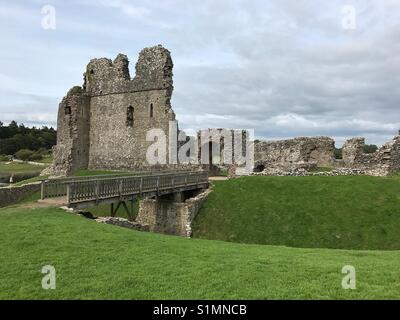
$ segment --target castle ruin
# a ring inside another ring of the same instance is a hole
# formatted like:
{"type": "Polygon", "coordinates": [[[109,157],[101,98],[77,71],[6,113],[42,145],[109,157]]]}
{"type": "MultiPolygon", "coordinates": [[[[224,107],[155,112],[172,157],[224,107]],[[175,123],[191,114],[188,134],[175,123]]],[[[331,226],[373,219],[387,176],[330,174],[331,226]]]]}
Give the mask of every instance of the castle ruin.
{"type": "Polygon", "coordinates": [[[364,153],[365,138],[360,137],[347,140],[343,146],[343,155],[342,166],[349,168],[355,168],[365,170],[370,174],[373,175],[383,176],[395,173],[400,171],[400,135],[397,135],[390,141],[381,146],[376,152],[369,154],[364,153]]]}
{"type": "MultiPolygon", "coordinates": [[[[146,141],[146,133],[153,128],[162,129],[168,136],[169,128],[169,121],[175,121],[175,116],[170,103],[173,87],[172,72],[173,64],[169,50],[159,46],[142,49],[136,64],[136,73],[132,80],[129,71],[129,62],[127,56],[119,54],[114,61],[106,58],[94,59],[90,61],[84,74],[84,82],[82,87],[77,86],[70,89],[59,105],[57,127],[58,127],[57,144],[54,148],[54,163],[42,174],[49,175],[68,175],[77,170],[84,169],[135,170],[149,167],[146,157],[146,151],[152,142],[146,141]]],[[[168,149],[166,156],[168,158],[168,149]]]]}
{"type": "Polygon", "coordinates": [[[260,141],[255,144],[255,164],[254,171],[268,175],[308,175],[306,173],[322,167],[334,169],[332,175],[346,174],[363,174],[377,176],[386,176],[400,171],[400,135],[397,135],[390,141],[386,143],[373,153],[364,153],[365,139],[360,137],[347,140],[344,144],[342,150],[342,159],[335,159],[335,141],[328,137],[300,137],[291,139],[274,141],[260,141]]]}
{"type": "MultiPolygon", "coordinates": [[[[146,135],[150,129],[161,129],[166,136],[167,141],[173,140],[178,148],[183,144],[177,140],[177,135],[169,132],[170,121],[175,121],[175,115],[171,106],[171,97],[173,90],[173,63],[169,51],[160,45],[146,48],[140,52],[136,67],[135,77],[131,78],[129,70],[129,62],[127,56],[120,54],[113,61],[106,58],[94,59],[90,61],[86,68],[83,85],[72,87],[59,105],[57,126],[57,144],[54,148],[54,163],[41,175],[65,176],[81,169],[143,171],[150,169],[182,168],[183,164],[170,164],[169,157],[174,155],[175,150],[168,150],[167,144],[165,157],[166,163],[153,165],[148,163],[146,156],[149,146],[155,141],[147,141],[146,135]]],[[[372,175],[387,175],[400,170],[400,135],[390,141],[373,154],[363,153],[364,138],[354,138],[347,141],[343,148],[343,160],[337,160],[334,155],[335,141],[328,137],[304,137],[275,141],[258,141],[254,143],[254,171],[261,172],[266,169],[291,170],[301,169],[309,171],[318,167],[328,167],[358,169],[372,175]]],[[[212,171],[217,166],[225,165],[221,163],[224,150],[239,151],[240,147],[225,142],[223,136],[215,141],[205,143],[201,140],[199,131],[195,140],[195,157],[200,163],[204,162],[202,151],[207,150],[207,165],[202,168],[212,171]],[[220,150],[215,159],[211,154],[215,142],[220,150]]],[[[227,132],[230,137],[235,136],[232,129],[210,129],[216,133],[227,132]]],[[[247,141],[244,129],[242,138],[244,150],[247,141]]],[[[195,168],[195,164],[191,163],[191,168],[195,168]]]]}

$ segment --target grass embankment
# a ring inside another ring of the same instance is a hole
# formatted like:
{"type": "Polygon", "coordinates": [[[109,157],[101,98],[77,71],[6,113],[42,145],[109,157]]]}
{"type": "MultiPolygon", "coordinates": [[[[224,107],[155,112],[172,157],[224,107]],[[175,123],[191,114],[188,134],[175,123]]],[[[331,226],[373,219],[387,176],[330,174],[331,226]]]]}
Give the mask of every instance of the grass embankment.
{"type": "Polygon", "coordinates": [[[315,298],[319,299],[336,298],[345,299],[364,298],[400,298],[399,275],[400,251],[354,251],[319,249],[304,249],[257,245],[247,245],[215,241],[182,238],[151,233],[140,232],[109,225],[104,225],[58,209],[32,209],[8,208],[0,210],[0,249],[2,260],[0,267],[0,299],[175,299],[268,299],[283,298],[306,299],[315,298]],[[343,265],[353,265],[357,272],[357,290],[342,290],[341,281],[344,276],[341,272],[343,265]],[[56,290],[44,290],[41,286],[42,277],[41,268],[47,264],[56,267],[56,290]]]}
{"type": "Polygon", "coordinates": [[[43,156],[44,157],[40,160],[36,161],[36,162],[48,164],[50,165],[53,161],[53,155],[51,154],[50,154],[43,156]]]}
{"type": "Polygon", "coordinates": [[[47,176],[37,176],[32,178],[23,180],[18,182],[12,185],[15,186],[20,186],[31,183],[39,182],[43,180],[47,179],[47,176]]]}
{"type": "Polygon", "coordinates": [[[263,177],[247,177],[226,181],[216,181],[214,189],[195,220],[194,227],[194,237],[246,243],[285,245],[290,247],[365,249],[400,249],[400,177],[396,176],[385,178],[362,176],[314,177],[263,177]]]}

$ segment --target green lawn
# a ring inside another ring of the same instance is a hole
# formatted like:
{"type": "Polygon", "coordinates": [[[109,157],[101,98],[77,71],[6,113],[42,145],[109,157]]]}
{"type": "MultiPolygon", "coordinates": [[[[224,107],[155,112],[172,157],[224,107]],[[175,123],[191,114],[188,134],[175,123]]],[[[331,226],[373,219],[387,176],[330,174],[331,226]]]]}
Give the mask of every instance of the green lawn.
{"type": "Polygon", "coordinates": [[[53,161],[53,155],[51,154],[50,154],[43,156],[43,158],[41,160],[37,161],[36,162],[48,164],[51,164],[53,161]]]}
{"type": "Polygon", "coordinates": [[[39,175],[42,170],[45,169],[45,166],[35,165],[30,164],[26,163],[16,163],[16,162],[8,164],[5,162],[0,162],[0,182],[7,183],[9,182],[11,176],[13,176],[14,182],[25,180],[39,175]]]}
{"type": "Polygon", "coordinates": [[[31,209],[8,208],[0,210],[1,257],[0,270],[0,299],[204,299],[309,299],[400,298],[400,251],[364,251],[290,248],[275,246],[253,245],[184,238],[134,231],[109,225],[104,225],[58,209],[31,209]],[[45,265],[54,265],[57,278],[57,290],[45,290],[41,288],[41,268],[45,265]],[[342,276],[341,270],[344,265],[354,265],[357,273],[357,290],[344,290],[341,286],[342,276]]]}
{"type": "Polygon", "coordinates": [[[83,170],[79,170],[74,173],[73,176],[82,177],[87,176],[106,175],[122,175],[129,174],[129,172],[120,171],[102,170],[93,170],[81,169],[83,170]]]}
{"type": "Polygon", "coordinates": [[[0,162],[0,174],[8,174],[27,173],[38,172],[40,173],[45,167],[46,166],[34,165],[26,163],[19,163],[15,162],[7,164],[7,162],[0,162]]]}
{"type": "Polygon", "coordinates": [[[317,248],[372,249],[392,250],[400,248],[400,177],[396,176],[385,178],[362,176],[316,177],[259,177],[246,177],[225,181],[216,181],[214,191],[204,205],[194,223],[194,237],[245,243],[284,245],[292,247],[317,248]]]}

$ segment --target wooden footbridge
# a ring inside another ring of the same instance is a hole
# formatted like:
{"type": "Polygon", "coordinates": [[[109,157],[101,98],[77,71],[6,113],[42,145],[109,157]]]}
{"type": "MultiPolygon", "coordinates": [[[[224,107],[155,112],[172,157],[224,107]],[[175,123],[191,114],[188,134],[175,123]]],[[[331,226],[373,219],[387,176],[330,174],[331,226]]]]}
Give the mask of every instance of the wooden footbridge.
{"type": "Polygon", "coordinates": [[[77,209],[81,209],[102,204],[111,204],[111,215],[114,216],[120,206],[124,207],[130,218],[132,213],[133,203],[136,199],[154,197],[199,189],[208,188],[208,173],[204,171],[175,171],[169,172],[147,173],[118,176],[106,176],[78,177],[59,179],[52,179],[44,180],[41,185],[41,199],[62,198],[68,207],[77,209]],[[131,209],[128,208],[127,202],[131,202],[131,209]],[[116,208],[113,204],[117,204],[116,208]]]}

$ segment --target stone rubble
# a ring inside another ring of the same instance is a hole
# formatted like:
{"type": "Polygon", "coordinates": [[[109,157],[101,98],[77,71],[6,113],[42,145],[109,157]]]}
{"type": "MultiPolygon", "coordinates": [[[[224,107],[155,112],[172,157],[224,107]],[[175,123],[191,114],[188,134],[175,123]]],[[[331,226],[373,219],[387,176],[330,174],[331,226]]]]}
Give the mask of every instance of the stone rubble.
{"type": "Polygon", "coordinates": [[[114,225],[121,227],[137,230],[142,231],[149,231],[149,226],[140,224],[136,222],[129,221],[128,219],[117,217],[112,217],[109,216],[105,217],[99,217],[95,219],[96,222],[114,225]]]}
{"type": "Polygon", "coordinates": [[[357,176],[361,175],[382,176],[386,176],[385,172],[382,172],[378,170],[368,170],[353,168],[340,168],[334,169],[330,171],[312,172],[308,171],[303,168],[297,168],[290,170],[286,170],[279,168],[270,168],[260,172],[255,172],[251,174],[254,176],[357,176]]]}

